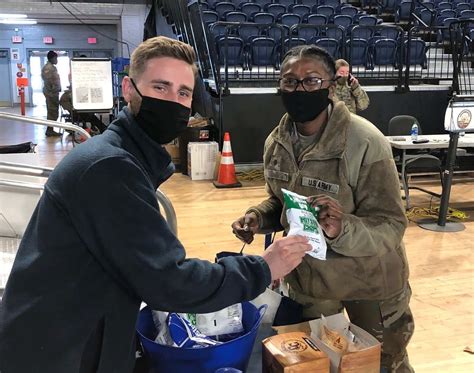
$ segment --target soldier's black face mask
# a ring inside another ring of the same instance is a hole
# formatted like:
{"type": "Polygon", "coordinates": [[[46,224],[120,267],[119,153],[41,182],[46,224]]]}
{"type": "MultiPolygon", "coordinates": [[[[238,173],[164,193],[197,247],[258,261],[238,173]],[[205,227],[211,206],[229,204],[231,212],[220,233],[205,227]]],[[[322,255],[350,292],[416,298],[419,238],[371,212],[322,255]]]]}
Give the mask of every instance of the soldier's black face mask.
{"type": "Polygon", "coordinates": [[[327,108],[330,102],[329,97],[329,89],[326,88],[308,92],[306,91],[295,91],[291,92],[281,91],[281,93],[283,104],[287,112],[293,121],[300,123],[305,123],[314,120],[321,112],[327,108]]]}
{"type": "Polygon", "coordinates": [[[138,124],[151,139],[160,144],[166,144],[177,138],[180,134],[186,130],[190,114],[189,108],[176,102],[164,100],[147,96],[143,96],[132,79],[130,79],[135,89],[142,99],[139,111],[136,115],[136,120],[138,124]]]}

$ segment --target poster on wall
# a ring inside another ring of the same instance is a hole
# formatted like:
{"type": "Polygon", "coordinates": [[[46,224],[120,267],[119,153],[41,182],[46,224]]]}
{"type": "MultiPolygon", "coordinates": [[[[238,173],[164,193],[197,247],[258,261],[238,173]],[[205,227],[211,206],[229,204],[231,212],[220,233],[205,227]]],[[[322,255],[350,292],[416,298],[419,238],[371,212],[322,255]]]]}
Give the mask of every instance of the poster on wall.
{"type": "Polygon", "coordinates": [[[445,129],[449,132],[474,132],[474,96],[469,98],[467,97],[462,99],[456,98],[452,99],[448,105],[445,115],[445,129]]]}
{"type": "Polygon", "coordinates": [[[75,110],[94,111],[107,111],[113,108],[113,97],[112,74],[111,59],[75,58],[71,59],[71,78],[72,100],[73,106],[75,110]]]}

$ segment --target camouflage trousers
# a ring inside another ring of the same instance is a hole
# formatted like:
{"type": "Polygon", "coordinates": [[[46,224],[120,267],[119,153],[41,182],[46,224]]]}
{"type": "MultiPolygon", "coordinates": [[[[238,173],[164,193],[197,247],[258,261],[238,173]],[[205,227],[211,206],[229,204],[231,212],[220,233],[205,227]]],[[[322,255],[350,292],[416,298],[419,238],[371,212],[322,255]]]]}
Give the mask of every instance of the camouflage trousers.
{"type": "Polygon", "coordinates": [[[303,315],[306,320],[317,318],[322,314],[329,315],[340,312],[345,308],[351,322],[367,331],[382,343],[381,373],[410,373],[415,371],[409,363],[406,348],[414,332],[414,320],[408,304],[411,296],[411,290],[409,286],[402,293],[392,298],[381,301],[372,300],[352,301],[319,300],[300,293],[292,292],[290,287],[290,296],[304,306],[303,315]]]}
{"type": "Polygon", "coordinates": [[[47,110],[47,119],[50,120],[56,121],[58,119],[59,113],[59,94],[53,95],[47,95],[45,94],[47,110]]]}

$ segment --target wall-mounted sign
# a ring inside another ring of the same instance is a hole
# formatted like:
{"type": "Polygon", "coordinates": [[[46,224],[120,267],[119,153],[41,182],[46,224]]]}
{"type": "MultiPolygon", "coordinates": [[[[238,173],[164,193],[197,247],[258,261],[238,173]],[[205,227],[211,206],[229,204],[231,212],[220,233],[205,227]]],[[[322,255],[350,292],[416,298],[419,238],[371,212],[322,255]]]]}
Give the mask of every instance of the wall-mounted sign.
{"type": "Polygon", "coordinates": [[[53,37],[49,36],[45,36],[44,38],[43,36],[43,43],[46,44],[53,44],[53,37]]]}
{"type": "Polygon", "coordinates": [[[19,87],[24,87],[28,86],[28,78],[20,77],[19,76],[16,80],[16,85],[19,87]]]}
{"type": "Polygon", "coordinates": [[[87,40],[88,44],[95,44],[97,43],[97,39],[94,37],[89,37],[87,40]]]}
{"type": "Polygon", "coordinates": [[[12,35],[12,43],[22,43],[22,36],[18,35],[14,35],[13,37],[12,35]]]}
{"type": "Polygon", "coordinates": [[[15,48],[12,48],[11,51],[11,59],[12,61],[16,61],[20,60],[20,54],[19,49],[15,48]]]}

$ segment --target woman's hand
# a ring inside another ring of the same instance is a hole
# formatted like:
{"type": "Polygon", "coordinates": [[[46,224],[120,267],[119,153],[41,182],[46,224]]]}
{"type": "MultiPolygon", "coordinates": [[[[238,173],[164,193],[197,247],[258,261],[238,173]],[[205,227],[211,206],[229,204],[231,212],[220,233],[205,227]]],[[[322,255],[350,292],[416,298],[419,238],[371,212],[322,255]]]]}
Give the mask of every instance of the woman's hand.
{"type": "Polygon", "coordinates": [[[342,208],[339,202],[335,199],[326,195],[315,195],[307,198],[308,203],[310,203],[314,208],[319,209],[318,220],[326,236],[331,239],[336,238],[340,233],[342,229],[342,217],[343,215],[342,208]]]}

